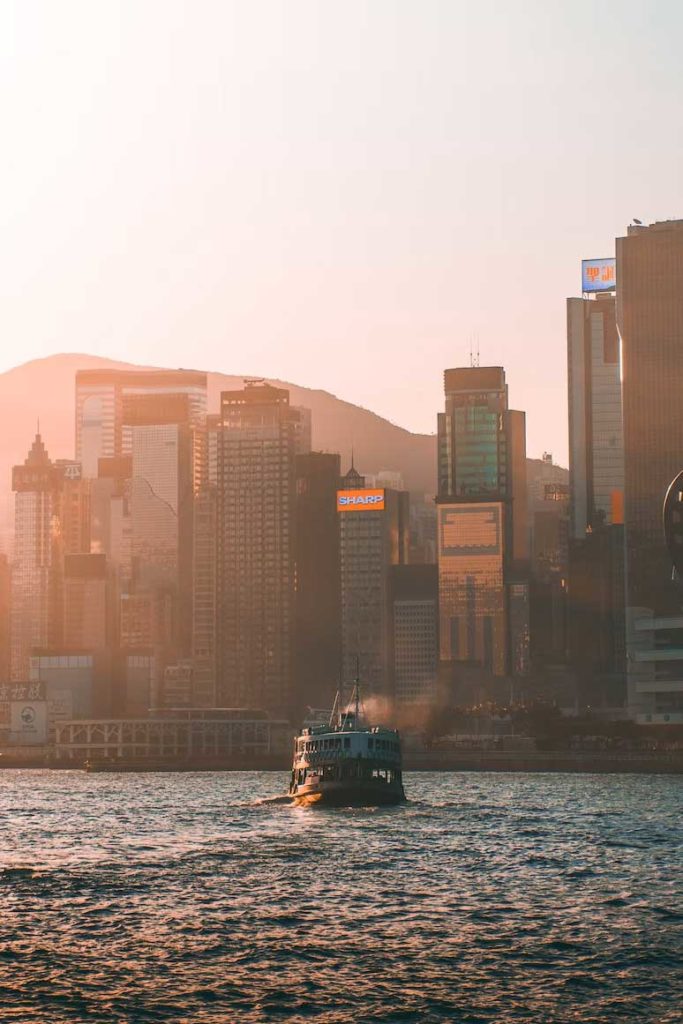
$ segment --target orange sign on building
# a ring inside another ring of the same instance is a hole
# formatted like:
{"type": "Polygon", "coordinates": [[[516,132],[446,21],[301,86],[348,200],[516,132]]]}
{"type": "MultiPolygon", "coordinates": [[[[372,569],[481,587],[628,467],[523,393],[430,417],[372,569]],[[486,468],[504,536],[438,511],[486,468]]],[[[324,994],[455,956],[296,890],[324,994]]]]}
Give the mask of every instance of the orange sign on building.
{"type": "Polygon", "coordinates": [[[350,489],[337,491],[337,512],[365,511],[370,510],[376,511],[385,509],[385,494],[384,489],[350,489]]]}

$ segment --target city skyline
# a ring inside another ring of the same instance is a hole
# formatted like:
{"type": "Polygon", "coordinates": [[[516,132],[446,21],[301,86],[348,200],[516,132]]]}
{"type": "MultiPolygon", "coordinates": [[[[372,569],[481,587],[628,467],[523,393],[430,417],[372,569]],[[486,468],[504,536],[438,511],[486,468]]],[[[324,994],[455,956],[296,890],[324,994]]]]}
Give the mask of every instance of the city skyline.
{"type": "Polygon", "coordinates": [[[673,216],[679,205],[683,150],[671,130],[682,98],[676,48],[683,14],[674,4],[573,5],[569,11],[538,3],[519,11],[500,5],[362,5],[341,11],[330,5],[204,5],[201,18],[180,2],[119,10],[76,4],[58,14],[48,3],[5,4],[2,39],[7,160],[2,168],[5,252],[0,283],[5,335],[13,340],[0,359],[0,370],[23,358],[76,349],[152,365],[192,365],[327,388],[411,430],[431,432],[440,383],[427,367],[467,365],[470,344],[479,345],[482,363],[506,366],[514,404],[527,410],[530,454],[550,450],[566,465],[566,417],[551,415],[565,400],[563,297],[579,293],[579,258],[607,256],[633,216],[650,222],[673,216]],[[626,139],[640,139],[623,160],[626,139]]]}

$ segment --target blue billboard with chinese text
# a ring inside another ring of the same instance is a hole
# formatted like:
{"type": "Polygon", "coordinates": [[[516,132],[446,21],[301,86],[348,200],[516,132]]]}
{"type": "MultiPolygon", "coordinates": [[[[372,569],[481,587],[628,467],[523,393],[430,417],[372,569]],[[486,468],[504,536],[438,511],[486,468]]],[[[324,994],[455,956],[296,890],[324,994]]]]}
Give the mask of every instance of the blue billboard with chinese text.
{"type": "Polygon", "coordinates": [[[582,260],[582,293],[590,293],[616,290],[616,261],[614,257],[599,259],[582,260]]]}

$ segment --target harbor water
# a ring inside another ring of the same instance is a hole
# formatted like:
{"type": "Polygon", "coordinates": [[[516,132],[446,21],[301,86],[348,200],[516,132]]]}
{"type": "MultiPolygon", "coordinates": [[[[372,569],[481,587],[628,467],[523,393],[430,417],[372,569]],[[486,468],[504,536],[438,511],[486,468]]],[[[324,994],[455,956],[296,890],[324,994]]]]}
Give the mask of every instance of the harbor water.
{"type": "Polygon", "coordinates": [[[101,774],[8,770],[0,772],[0,1019],[3,1023],[174,1022],[441,1022],[681,1022],[683,1015],[683,781],[673,776],[437,773],[406,774],[407,805],[382,809],[299,808],[274,798],[286,790],[286,773],[101,774]]]}

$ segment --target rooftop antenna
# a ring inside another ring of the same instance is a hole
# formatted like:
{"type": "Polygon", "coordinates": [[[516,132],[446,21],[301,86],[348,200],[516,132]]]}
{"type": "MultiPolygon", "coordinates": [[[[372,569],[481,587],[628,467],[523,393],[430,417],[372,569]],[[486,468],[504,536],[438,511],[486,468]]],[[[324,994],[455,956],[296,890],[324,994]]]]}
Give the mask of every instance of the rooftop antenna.
{"type": "Polygon", "coordinates": [[[479,342],[478,334],[474,334],[470,336],[469,342],[470,354],[470,367],[479,367],[480,363],[479,342]]]}

